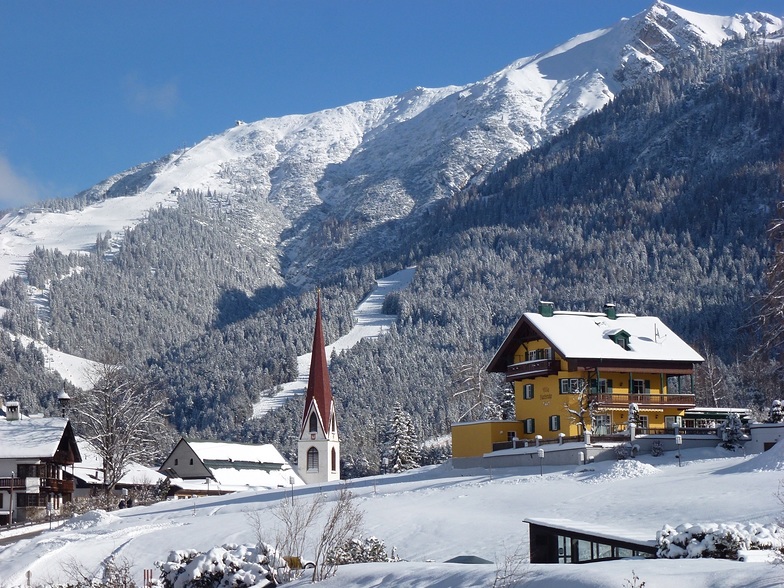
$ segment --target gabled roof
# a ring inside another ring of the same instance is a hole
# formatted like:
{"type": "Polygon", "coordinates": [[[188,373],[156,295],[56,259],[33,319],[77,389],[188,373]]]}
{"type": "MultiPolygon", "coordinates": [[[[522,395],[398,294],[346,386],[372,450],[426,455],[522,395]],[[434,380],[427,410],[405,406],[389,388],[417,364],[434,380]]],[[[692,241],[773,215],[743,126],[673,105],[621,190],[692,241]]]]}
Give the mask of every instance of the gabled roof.
{"type": "Polygon", "coordinates": [[[194,453],[206,464],[224,462],[228,464],[239,462],[283,465],[287,461],[272,444],[247,444],[213,441],[186,440],[187,444],[191,447],[194,453]]]}
{"type": "Polygon", "coordinates": [[[309,377],[302,423],[302,430],[304,431],[313,401],[317,405],[323,431],[328,431],[331,407],[333,402],[323,332],[321,314],[320,291],[317,296],[316,321],[315,325],[309,377]]]}
{"type": "Polygon", "coordinates": [[[66,419],[60,418],[24,418],[14,421],[0,420],[0,459],[47,459],[62,463],[81,462],[81,457],[70,422],[66,419]]]}
{"type": "MultiPolygon", "coordinates": [[[[293,476],[296,486],[304,484],[289,463],[272,444],[248,444],[214,441],[205,441],[181,439],[164,463],[164,468],[178,447],[188,449],[200,460],[213,481],[223,492],[256,489],[266,489],[289,485],[293,476]]],[[[203,489],[207,487],[206,478],[184,479],[176,478],[171,482],[181,488],[194,489],[203,489]]]]}
{"type": "Polygon", "coordinates": [[[542,338],[565,360],[581,365],[618,365],[629,366],[633,364],[680,365],[684,367],[703,361],[702,357],[680,338],[657,317],[620,314],[613,319],[602,313],[570,312],[554,312],[552,316],[544,316],[539,313],[524,313],[488,365],[487,372],[505,372],[508,366],[514,363],[514,355],[521,344],[542,338]],[[628,349],[624,348],[614,340],[621,333],[628,334],[628,349]]]}

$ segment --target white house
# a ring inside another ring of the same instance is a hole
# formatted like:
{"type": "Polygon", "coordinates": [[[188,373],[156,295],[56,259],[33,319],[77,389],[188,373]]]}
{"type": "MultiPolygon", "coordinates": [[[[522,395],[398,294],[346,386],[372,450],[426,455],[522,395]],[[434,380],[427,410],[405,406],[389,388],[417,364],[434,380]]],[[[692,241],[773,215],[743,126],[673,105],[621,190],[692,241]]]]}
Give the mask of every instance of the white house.
{"type": "Polygon", "coordinates": [[[9,401],[5,405],[5,419],[0,420],[0,524],[29,520],[45,514],[48,510],[57,512],[63,503],[72,500],[75,484],[67,468],[82,460],[70,422],[63,418],[29,418],[21,416],[18,402],[9,401]]]}
{"type": "Polygon", "coordinates": [[[186,497],[194,495],[216,495],[248,490],[259,490],[304,485],[303,481],[285,458],[270,444],[257,445],[212,441],[187,440],[182,438],[164,462],[159,471],[169,477],[172,489],[171,493],[178,497],[186,497]]]}

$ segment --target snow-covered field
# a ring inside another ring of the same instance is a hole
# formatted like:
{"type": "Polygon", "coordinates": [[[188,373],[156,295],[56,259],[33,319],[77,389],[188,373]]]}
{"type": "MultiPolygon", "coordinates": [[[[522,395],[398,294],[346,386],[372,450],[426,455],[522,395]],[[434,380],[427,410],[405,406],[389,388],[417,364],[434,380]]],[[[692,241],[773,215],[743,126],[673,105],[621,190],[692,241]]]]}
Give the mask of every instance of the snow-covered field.
{"type": "MultiPolygon", "coordinates": [[[[673,454],[620,462],[603,462],[583,467],[545,468],[543,477],[537,468],[455,470],[448,464],[402,473],[347,482],[365,516],[365,536],[376,535],[405,560],[397,563],[342,566],[335,577],[320,584],[326,587],[414,586],[491,586],[504,559],[520,550],[528,554],[528,533],[524,518],[557,518],[617,529],[619,535],[654,539],[657,531],[667,524],[725,522],[777,522],[784,509],[776,494],[784,474],[784,446],[779,444],[767,453],[749,457],[737,456],[720,449],[684,451],[683,467],[679,467],[673,454]],[[441,563],[459,555],[475,555],[497,563],[493,565],[441,563]]],[[[290,489],[163,503],[108,513],[94,512],[75,519],[55,530],[0,548],[0,587],[24,586],[26,571],[32,571],[33,584],[68,579],[63,569],[75,560],[88,569],[97,569],[110,553],[133,564],[134,580],[141,582],[144,569],[153,569],[155,560],[164,560],[171,549],[206,549],[226,543],[254,543],[255,533],[247,511],[259,511],[269,543],[274,541],[277,521],[270,513],[281,500],[291,500],[290,489]]],[[[704,559],[700,560],[627,560],[579,565],[522,565],[525,586],[621,587],[635,575],[649,588],[678,586],[701,587],[770,587],[784,584],[784,565],[704,559]]],[[[302,501],[319,492],[334,500],[339,483],[296,489],[302,501]]],[[[301,579],[294,586],[309,583],[301,579]]]]}

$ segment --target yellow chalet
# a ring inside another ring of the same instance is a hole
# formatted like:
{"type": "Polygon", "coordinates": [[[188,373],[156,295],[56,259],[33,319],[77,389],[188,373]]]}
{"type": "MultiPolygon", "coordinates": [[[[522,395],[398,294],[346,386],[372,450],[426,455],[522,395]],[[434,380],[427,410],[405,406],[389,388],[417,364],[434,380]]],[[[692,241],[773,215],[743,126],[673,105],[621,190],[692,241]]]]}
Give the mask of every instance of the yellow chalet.
{"type": "Polygon", "coordinates": [[[530,440],[581,440],[586,430],[596,437],[623,433],[629,425],[631,404],[637,434],[664,432],[680,426],[685,410],[695,407],[692,376],[695,366],[704,359],[656,317],[617,313],[614,305],[606,304],[603,312],[555,312],[553,302],[541,302],[538,313],[525,313],[518,321],[486,368],[488,372],[503,373],[514,389],[516,421],[489,421],[455,424],[452,429],[454,457],[478,457],[495,449],[508,448],[513,443],[526,444],[530,440]]]}

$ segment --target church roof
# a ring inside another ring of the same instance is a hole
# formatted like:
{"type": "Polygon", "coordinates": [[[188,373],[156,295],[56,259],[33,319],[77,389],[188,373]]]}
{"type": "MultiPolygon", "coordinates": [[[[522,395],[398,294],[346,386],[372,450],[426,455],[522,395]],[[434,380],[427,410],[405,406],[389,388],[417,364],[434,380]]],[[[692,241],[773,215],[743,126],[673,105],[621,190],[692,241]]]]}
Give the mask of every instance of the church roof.
{"type": "Polygon", "coordinates": [[[310,407],[314,401],[316,402],[324,430],[328,430],[328,420],[330,416],[330,410],[333,402],[322,326],[320,296],[320,291],[317,296],[316,321],[315,325],[310,370],[303,417],[303,428],[308,417],[310,407]]]}

